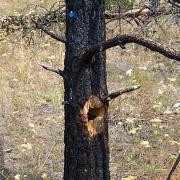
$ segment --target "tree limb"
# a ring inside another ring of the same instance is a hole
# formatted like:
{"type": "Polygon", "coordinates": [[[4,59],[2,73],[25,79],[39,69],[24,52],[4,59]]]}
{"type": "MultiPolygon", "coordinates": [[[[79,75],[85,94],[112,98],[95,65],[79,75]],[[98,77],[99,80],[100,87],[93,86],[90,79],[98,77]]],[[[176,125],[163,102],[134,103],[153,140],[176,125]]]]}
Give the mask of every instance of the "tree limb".
{"type": "MultiPolygon", "coordinates": [[[[34,14],[29,15],[11,16],[0,16],[0,28],[6,30],[7,33],[11,33],[16,31],[22,28],[26,31],[28,29],[34,29],[31,19],[38,19],[38,23],[39,23],[44,27],[52,24],[53,23],[61,22],[65,22],[65,8],[64,6],[57,8],[59,9],[51,10],[55,7],[53,5],[52,8],[44,14],[38,14],[40,15],[34,14]]],[[[142,8],[129,10],[124,12],[119,13],[106,11],[105,13],[105,17],[108,23],[114,20],[120,19],[124,19],[125,20],[130,18],[134,18],[129,21],[133,20],[138,17],[145,16],[153,16],[168,15],[172,14],[172,6],[171,8],[167,8],[163,7],[159,8],[155,11],[153,11],[149,8],[145,7],[142,8]]]]}
{"type": "Polygon", "coordinates": [[[64,71],[61,70],[56,68],[52,67],[49,66],[44,64],[40,64],[40,66],[49,71],[56,73],[64,78],[64,71]]]}
{"type": "Polygon", "coordinates": [[[66,37],[62,37],[57,35],[52,32],[49,31],[36,21],[32,18],[33,19],[31,19],[34,24],[35,24],[38,29],[40,29],[47,34],[53,38],[63,43],[66,43],[67,42],[65,38],[66,37]]]}
{"type": "Polygon", "coordinates": [[[110,94],[105,98],[103,99],[106,101],[110,101],[115,98],[125,93],[127,93],[138,89],[142,86],[138,85],[135,85],[137,86],[131,86],[120,90],[112,93],[110,94]]]}
{"type": "Polygon", "coordinates": [[[170,180],[173,173],[178,165],[180,161],[180,154],[179,154],[174,164],[173,165],[171,170],[168,175],[167,180],[170,180]]]}
{"type": "Polygon", "coordinates": [[[155,42],[152,41],[152,40],[144,38],[145,37],[140,37],[137,35],[118,35],[116,37],[100,43],[93,46],[85,52],[80,55],[80,58],[86,62],[87,63],[91,63],[92,61],[92,57],[97,53],[105,50],[119,45],[122,49],[125,49],[125,45],[129,43],[135,43],[139,45],[143,46],[153,51],[159,52],[161,54],[171,59],[173,59],[177,61],[180,61],[180,52],[178,51],[173,50],[163,46],[162,44],[155,42]]]}
{"type": "MultiPolygon", "coordinates": [[[[48,26],[52,24],[52,23],[65,22],[65,6],[60,6],[54,10],[54,4],[49,11],[46,9],[47,12],[44,14],[32,14],[28,15],[10,16],[0,16],[0,28],[5,30],[7,34],[12,33],[21,29],[24,31],[22,32],[27,32],[27,30],[33,30],[37,28],[34,28],[34,24],[31,20],[32,18],[37,19],[38,19],[38,23],[39,22],[44,26],[48,26]]],[[[43,9],[45,9],[44,7],[43,9]]]]}
{"type": "MultiPolygon", "coordinates": [[[[145,16],[145,17],[148,16],[148,17],[151,16],[156,17],[162,15],[168,15],[172,14],[172,8],[168,8],[163,6],[164,7],[159,7],[158,9],[154,10],[149,7],[145,6],[145,7],[134,9],[129,10],[124,12],[119,13],[115,12],[112,13],[108,11],[105,11],[105,16],[106,20],[112,20],[111,19],[115,20],[120,19],[135,18],[145,16]]],[[[112,21],[108,21],[110,22],[112,21]]]]}

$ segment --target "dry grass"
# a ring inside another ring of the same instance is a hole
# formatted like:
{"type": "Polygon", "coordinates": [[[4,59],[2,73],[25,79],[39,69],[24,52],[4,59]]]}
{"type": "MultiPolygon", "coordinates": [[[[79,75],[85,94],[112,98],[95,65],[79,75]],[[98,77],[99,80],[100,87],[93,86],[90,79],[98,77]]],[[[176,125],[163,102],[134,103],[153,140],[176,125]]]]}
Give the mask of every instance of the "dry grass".
{"type": "MultiPolygon", "coordinates": [[[[176,107],[180,100],[180,64],[136,45],[127,46],[127,50],[122,50],[118,47],[107,51],[107,64],[108,86],[109,92],[116,90],[129,85],[137,84],[141,84],[142,88],[132,93],[122,96],[111,103],[109,112],[111,163],[110,162],[111,175],[113,180],[118,180],[124,177],[133,176],[139,179],[159,179],[165,179],[166,176],[179,151],[180,145],[180,121],[180,108],[176,107]],[[133,70],[131,75],[126,72],[131,69],[133,70]]],[[[22,179],[34,180],[45,179],[49,179],[58,180],[62,179],[63,167],[63,128],[64,124],[63,115],[63,83],[60,76],[44,71],[38,64],[43,62],[53,66],[63,68],[64,48],[62,44],[55,41],[46,36],[42,36],[38,33],[34,33],[34,45],[27,46],[20,33],[10,36],[0,43],[0,82],[1,86],[0,93],[0,138],[4,153],[4,166],[8,171],[14,175],[20,175],[22,179]],[[8,154],[8,149],[13,150],[8,154]]],[[[162,25],[165,30],[165,32],[155,24],[152,26],[158,33],[151,38],[165,43],[173,47],[179,48],[176,43],[179,39],[180,35],[179,29],[177,25],[172,26],[162,25]]],[[[16,7],[7,3],[7,13],[13,10],[20,9],[20,1],[14,1],[16,7]]],[[[132,27],[122,26],[122,32],[127,32],[127,28],[132,31],[132,27]]],[[[179,169],[175,173],[174,180],[180,177],[179,169]]],[[[11,179],[5,171],[1,173],[8,179],[11,179]]],[[[118,32],[111,32],[111,36],[118,32]]],[[[162,24],[163,20],[159,22],[162,24]]]]}

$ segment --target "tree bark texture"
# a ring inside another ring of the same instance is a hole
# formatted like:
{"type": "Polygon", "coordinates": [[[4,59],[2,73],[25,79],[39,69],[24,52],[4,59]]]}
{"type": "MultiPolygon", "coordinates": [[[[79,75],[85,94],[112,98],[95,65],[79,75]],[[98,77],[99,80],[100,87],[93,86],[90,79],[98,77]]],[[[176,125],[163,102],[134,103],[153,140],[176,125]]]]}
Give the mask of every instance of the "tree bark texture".
{"type": "Polygon", "coordinates": [[[84,59],[79,58],[81,54],[96,44],[105,40],[105,33],[104,0],[66,0],[66,37],[67,41],[66,46],[66,52],[64,66],[64,80],[65,94],[64,98],[65,102],[65,131],[64,138],[65,148],[64,155],[65,159],[64,164],[64,180],[106,180],[110,179],[109,170],[109,160],[108,137],[108,130],[107,115],[108,103],[103,102],[102,97],[108,96],[106,81],[106,61],[105,52],[100,52],[95,55],[90,63],[84,59]]]}

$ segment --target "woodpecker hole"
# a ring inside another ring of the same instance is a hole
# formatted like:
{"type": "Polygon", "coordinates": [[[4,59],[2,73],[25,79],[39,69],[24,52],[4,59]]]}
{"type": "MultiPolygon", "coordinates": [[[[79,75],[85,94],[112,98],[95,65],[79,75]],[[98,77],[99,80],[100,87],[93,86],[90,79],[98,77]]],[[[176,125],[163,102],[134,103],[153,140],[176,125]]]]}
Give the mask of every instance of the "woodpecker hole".
{"type": "Polygon", "coordinates": [[[86,102],[82,110],[81,111],[82,116],[87,118],[86,119],[86,120],[82,122],[85,122],[87,127],[88,132],[90,136],[93,136],[102,131],[103,127],[104,119],[106,111],[106,109],[103,103],[100,99],[99,97],[95,96],[91,96],[86,102]]]}

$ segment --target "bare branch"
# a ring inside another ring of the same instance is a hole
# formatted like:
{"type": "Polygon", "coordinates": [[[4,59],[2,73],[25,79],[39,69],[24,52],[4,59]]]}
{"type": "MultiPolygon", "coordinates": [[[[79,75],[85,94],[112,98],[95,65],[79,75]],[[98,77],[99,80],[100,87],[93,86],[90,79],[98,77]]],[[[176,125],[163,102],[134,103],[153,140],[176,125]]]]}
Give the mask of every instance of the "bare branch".
{"type": "MultiPolygon", "coordinates": [[[[119,13],[115,12],[114,14],[114,12],[112,13],[108,11],[105,11],[105,17],[107,20],[110,19],[114,19],[114,20],[122,18],[123,19],[130,18],[134,18],[144,16],[156,16],[154,17],[162,15],[168,15],[172,14],[172,8],[162,7],[160,7],[157,9],[155,11],[150,8],[146,6],[145,7],[134,9],[129,10],[124,12],[119,13]]],[[[172,1],[174,0],[170,0],[172,1]]]]}
{"type": "Polygon", "coordinates": [[[40,29],[47,34],[53,38],[61,42],[66,43],[67,42],[65,38],[66,37],[62,37],[55,34],[54,33],[49,31],[45,28],[32,18],[33,19],[31,19],[34,24],[35,24],[38,29],[40,29]]]}
{"type": "MultiPolygon", "coordinates": [[[[26,33],[27,29],[33,30],[31,29],[36,29],[32,23],[31,19],[38,19],[38,23],[40,23],[43,27],[51,25],[53,23],[61,22],[65,22],[65,7],[64,5],[57,8],[54,7],[55,3],[49,11],[46,9],[47,12],[44,14],[33,14],[29,15],[11,16],[0,16],[0,28],[5,30],[8,34],[16,31],[20,29],[23,29],[26,33]]],[[[146,7],[142,7],[144,8],[139,8],[126,11],[119,13],[106,11],[105,14],[105,18],[109,21],[105,22],[108,23],[118,19],[129,20],[129,22],[135,18],[145,16],[150,16],[159,17],[163,14],[164,15],[168,15],[172,14],[172,8],[173,7],[161,7],[154,11],[146,7]]],[[[174,13],[173,14],[177,14],[178,12],[174,13]]],[[[175,1],[174,0],[171,0],[171,1],[175,1]]],[[[178,1],[179,0],[175,0],[176,1],[178,1]]]]}
{"type": "Polygon", "coordinates": [[[141,37],[137,35],[118,35],[116,37],[103,42],[95,45],[93,46],[85,52],[79,57],[84,60],[85,60],[86,63],[91,63],[92,59],[93,56],[97,53],[105,50],[119,45],[122,49],[125,49],[125,45],[129,43],[135,43],[139,45],[143,46],[153,51],[159,52],[161,54],[171,59],[173,59],[177,61],[180,61],[180,52],[178,51],[173,50],[163,46],[162,44],[155,42],[152,41],[152,40],[141,37]]]}
{"type": "Polygon", "coordinates": [[[112,93],[108,95],[105,99],[105,101],[110,101],[115,98],[125,93],[127,93],[138,89],[142,86],[139,85],[135,85],[137,86],[131,86],[120,90],[112,93]]]}
{"type": "MultiPolygon", "coordinates": [[[[44,27],[47,26],[48,26],[54,23],[63,22],[64,24],[65,20],[65,6],[63,5],[62,7],[60,4],[58,8],[54,8],[54,6],[53,5],[49,11],[46,9],[47,12],[44,14],[32,14],[28,15],[10,16],[0,16],[0,28],[5,30],[7,34],[10,34],[17,31],[21,29],[23,30],[23,33],[27,33],[27,29],[29,31],[36,29],[34,30],[38,29],[34,27],[34,23],[30,20],[33,18],[34,19],[38,19],[38,23],[39,21],[44,27]]],[[[36,6],[35,10],[37,10],[36,8],[40,6],[36,6]]],[[[43,6],[42,8],[44,9],[43,6]]]]}
{"type": "Polygon", "coordinates": [[[167,180],[170,180],[173,173],[178,165],[180,161],[180,154],[179,154],[174,164],[173,165],[171,170],[168,175],[167,180]]]}
{"type": "Polygon", "coordinates": [[[40,66],[49,71],[56,73],[64,78],[64,71],[61,70],[53,67],[47,66],[49,65],[40,64],[40,66]]]}

